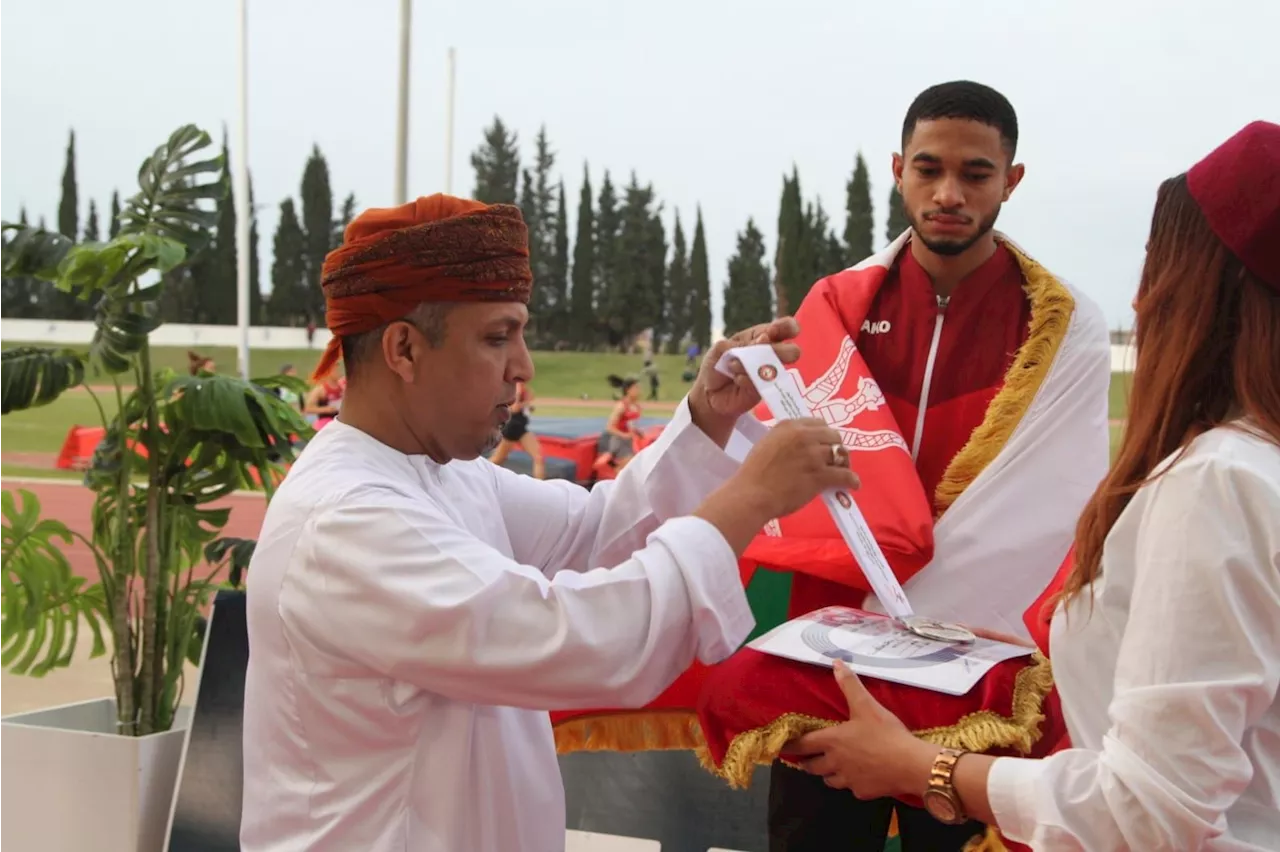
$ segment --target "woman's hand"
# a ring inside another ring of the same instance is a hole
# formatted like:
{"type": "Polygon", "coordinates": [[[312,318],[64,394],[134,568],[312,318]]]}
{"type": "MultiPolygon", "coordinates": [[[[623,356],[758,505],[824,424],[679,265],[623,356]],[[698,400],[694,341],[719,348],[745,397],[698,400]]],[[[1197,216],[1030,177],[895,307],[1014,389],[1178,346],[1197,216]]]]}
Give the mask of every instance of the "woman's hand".
{"type": "Polygon", "coordinates": [[[794,740],[783,749],[782,754],[798,761],[805,771],[822,777],[829,787],[849,790],[860,799],[873,799],[887,796],[920,795],[925,791],[932,765],[941,749],[920,740],[910,733],[900,720],[878,703],[867,691],[855,673],[838,660],[835,664],[835,676],[849,705],[849,721],[833,727],[811,733],[794,740]]]}

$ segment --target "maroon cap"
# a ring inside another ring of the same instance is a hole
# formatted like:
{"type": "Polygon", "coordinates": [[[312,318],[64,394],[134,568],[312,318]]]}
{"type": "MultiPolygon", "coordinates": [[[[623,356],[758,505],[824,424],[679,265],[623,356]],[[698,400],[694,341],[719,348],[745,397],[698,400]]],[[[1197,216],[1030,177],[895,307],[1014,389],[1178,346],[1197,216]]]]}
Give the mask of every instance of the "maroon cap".
{"type": "Polygon", "coordinates": [[[1280,125],[1256,120],[1242,129],[1189,170],[1187,180],[1189,190],[1214,232],[1252,274],[1280,291],[1280,125]]]}

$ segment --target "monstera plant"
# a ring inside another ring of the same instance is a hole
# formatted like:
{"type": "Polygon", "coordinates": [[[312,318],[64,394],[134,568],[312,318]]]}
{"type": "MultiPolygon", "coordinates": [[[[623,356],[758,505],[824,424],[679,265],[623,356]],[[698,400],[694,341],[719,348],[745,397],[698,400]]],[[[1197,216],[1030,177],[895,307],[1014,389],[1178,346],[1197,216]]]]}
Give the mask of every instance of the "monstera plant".
{"type": "Polygon", "coordinates": [[[71,663],[81,628],[92,632],[92,657],[110,652],[119,734],[141,736],[171,729],[182,695],[184,661],[198,659],[204,612],[224,570],[243,571],[254,542],[220,536],[231,510],[218,502],[240,488],[264,488],[268,498],[294,454],[294,440],[311,434],[298,412],[275,393],[282,384],[298,389],[295,378],[279,377],[249,381],[222,375],[181,375],[153,366],[148,336],[160,325],[159,302],[167,280],[208,243],[226,183],[221,156],[205,156],[210,136],[193,126],[183,126],[144,162],[138,174],[139,191],[120,212],[118,235],[109,241],[74,244],[59,234],[7,224],[3,275],[40,278],[94,306],[96,329],[87,353],[61,348],[16,347],[2,352],[2,413],[50,404],[68,390],[92,396],[106,430],[84,477],[95,498],[88,535],[41,514],[37,496],[25,490],[3,492],[2,664],[10,671],[38,676],[71,663]],[[96,581],[75,574],[67,552],[78,543],[87,548],[96,566],[96,581]],[[114,405],[104,405],[97,389],[109,383],[114,405]]]}

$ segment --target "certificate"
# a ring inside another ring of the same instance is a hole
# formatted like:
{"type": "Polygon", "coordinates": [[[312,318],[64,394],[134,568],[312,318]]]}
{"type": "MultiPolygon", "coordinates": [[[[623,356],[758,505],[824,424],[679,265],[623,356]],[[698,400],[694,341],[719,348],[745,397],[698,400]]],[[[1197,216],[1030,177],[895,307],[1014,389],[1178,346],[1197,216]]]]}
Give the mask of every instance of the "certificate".
{"type": "Polygon", "coordinates": [[[981,638],[963,645],[932,640],[912,633],[891,617],[846,607],[828,607],[784,623],[750,643],[750,647],[760,652],[801,662],[831,667],[836,659],[844,661],[857,674],[952,695],[965,695],[999,662],[1032,654],[1034,649],[981,638]]]}

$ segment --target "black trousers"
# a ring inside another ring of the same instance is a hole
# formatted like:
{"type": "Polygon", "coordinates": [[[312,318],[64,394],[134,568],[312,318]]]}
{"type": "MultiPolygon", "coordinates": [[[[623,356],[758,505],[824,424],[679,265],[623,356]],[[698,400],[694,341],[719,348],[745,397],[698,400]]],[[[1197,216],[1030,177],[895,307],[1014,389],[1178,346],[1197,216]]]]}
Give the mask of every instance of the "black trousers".
{"type": "Polygon", "coordinates": [[[893,812],[897,809],[902,852],[960,852],[969,840],[984,833],[987,826],[975,820],[953,827],[937,821],[923,809],[909,807],[889,798],[862,802],[848,791],[828,788],[821,778],[774,762],[771,773],[768,812],[769,852],[883,852],[893,812]]]}

